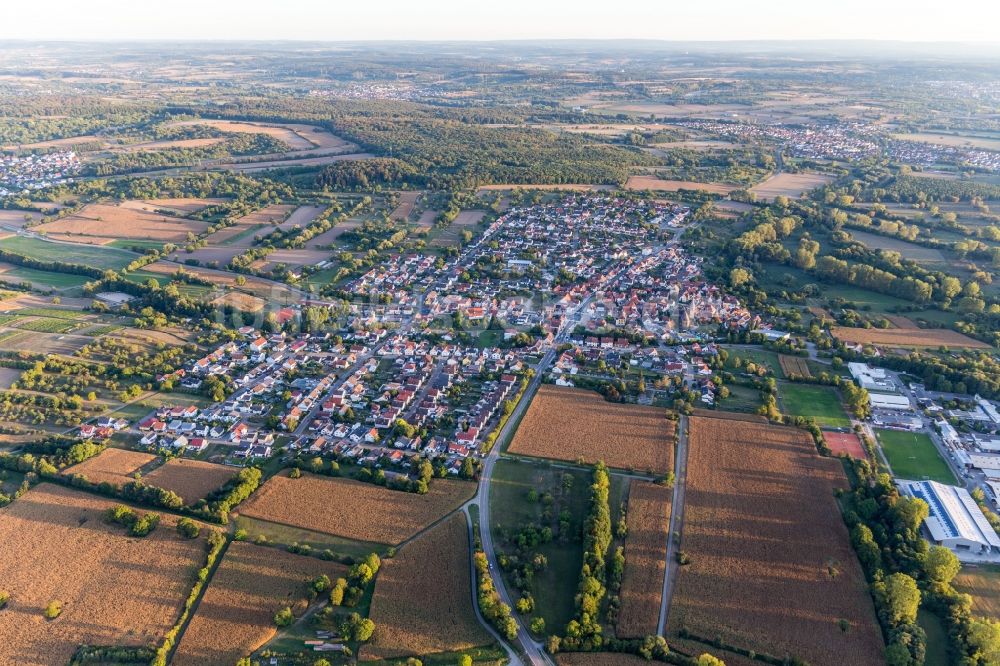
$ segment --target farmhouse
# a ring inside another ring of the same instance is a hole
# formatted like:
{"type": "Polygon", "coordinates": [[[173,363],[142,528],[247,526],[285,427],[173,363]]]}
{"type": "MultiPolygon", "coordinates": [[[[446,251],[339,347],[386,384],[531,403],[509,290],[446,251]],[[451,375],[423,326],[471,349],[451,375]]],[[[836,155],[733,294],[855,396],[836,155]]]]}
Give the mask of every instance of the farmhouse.
{"type": "Polygon", "coordinates": [[[957,487],[945,485],[934,481],[906,482],[900,487],[907,495],[924,500],[929,505],[929,515],[925,523],[933,541],[958,553],[971,553],[975,554],[1000,553],[1000,538],[991,526],[967,490],[957,487]]]}

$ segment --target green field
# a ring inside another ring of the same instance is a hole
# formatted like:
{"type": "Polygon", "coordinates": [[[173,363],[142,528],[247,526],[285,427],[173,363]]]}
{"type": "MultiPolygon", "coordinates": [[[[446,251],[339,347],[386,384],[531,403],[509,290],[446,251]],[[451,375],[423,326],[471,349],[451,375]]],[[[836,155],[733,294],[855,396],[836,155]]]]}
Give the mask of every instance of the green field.
{"type": "Polygon", "coordinates": [[[759,365],[765,366],[771,370],[775,377],[780,378],[785,378],[779,362],[777,353],[772,351],[759,348],[743,347],[725,347],[730,356],[726,363],[726,369],[734,370],[733,357],[740,357],[745,362],[740,371],[745,371],[747,360],[759,365]]]}
{"type": "Polygon", "coordinates": [[[912,480],[921,480],[928,479],[951,485],[957,485],[957,481],[947,464],[941,457],[927,434],[889,430],[875,430],[882,449],[896,477],[912,480]]]}
{"type": "Polygon", "coordinates": [[[92,278],[79,275],[42,271],[19,266],[14,267],[0,274],[0,279],[10,282],[28,281],[35,285],[59,289],[81,287],[92,278]]]}
{"type": "Polygon", "coordinates": [[[760,392],[758,390],[744,386],[733,384],[728,386],[731,395],[727,398],[717,400],[717,407],[722,410],[744,412],[752,412],[761,406],[760,392]]]}
{"type": "Polygon", "coordinates": [[[79,318],[81,313],[77,311],[64,309],[54,308],[37,307],[35,308],[26,308],[16,311],[16,314],[22,316],[34,316],[60,319],[75,320],[79,318]]]}
{"type": "Polygon", "coordinates": [[[117,239],[104,246],[107,247],[130,250],[134,248],[139,248],[144,251],[150,249],[161,250],[165,243],[162,241],[139,239],[117,239]]]}
{"type": "Polygon", "coordinates": [[[929,611],[921,609],[918,614],[918,624],[926,633],[926,645],[925,666],[948,666],[950,662],[948,655],[948,647],[949,638],[939,618],[929,611]]]}
{"type": "MultiPolygon", "coordinates": [[[[543,617],[550,631],[558,631],[572,619],[574,612],[574,598],[582,564],[582,547],[578,535],[584,520],[588,504],[590,476],[586,471],[563,469],[547,465],[501,459],[495,466],[490,496],[494,538],[498,551],[509,552],[513,549],[503,535],[514,535],[528,524],[543,525],[558,524],[558,511],[566,510],[570,517],[572,538],[566,539],[555,538],[550,542],[531,549],[547,556],[548,565],[543,571],[536,574],[530,588],[536,606],[535,615],[543,617]],[[551,491],[559,507],[550,521],[543,521],[544,507],[542,500],[531,502],[527,494],[532,488],[540,494],[551,491]],[[568,492],[562,492],[562,478],[565,473],[573,477],[572,485],[568,492]]],[[[508,585],[512,584],[510,572],[504,571],[508,585]]]]}
{"type": "Polygon", "coordinates": [[[90,266],[101,269],[121,269],[135,259],[139,255],[119,249],[51,242],[29,237],[12,236],[0,240],[0,248],[11,252],[42,261],[56,261],[90,266]]]}
{"type": "Polygon", "coordinates": [[[824,386],[788,383],[782,383],[779,388],[780,397],[785,412],[792,415],[812,418],[821,426],[841,428],[850,426],[850,420],[841,406],[838,394],[834,388],[824,386]]]}
{"type": "Polygon", "coordinates": [[[42,317],[32,319],[24,319],[12,325],[18,328],[24,330],[43,333],[67,333],[79,327],[79,323],[70,320],[42,317]]]}

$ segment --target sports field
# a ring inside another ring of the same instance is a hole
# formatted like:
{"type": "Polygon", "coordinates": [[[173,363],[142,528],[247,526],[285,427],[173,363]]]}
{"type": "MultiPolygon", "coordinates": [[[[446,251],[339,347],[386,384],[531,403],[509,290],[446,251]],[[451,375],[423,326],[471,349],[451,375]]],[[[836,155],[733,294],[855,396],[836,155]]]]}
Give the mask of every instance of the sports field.
{"type": "Polygon", "coordinates": [[[786,383],[781,383],[779,391],[784,411],[792,415],[813,418],[820,426],[835,427],[850,427],[850,421],[840,404],[840,400],[834,388],[824,386],[786,383]]]}
{"type": "Polygon", "coordinates": [[[932,480],[947,484],[957,485],[957,481],[947,464],[941,457],[927,434],[890,430],[876,430],[878,440],[895,476],[911,480],[932,480]]]}

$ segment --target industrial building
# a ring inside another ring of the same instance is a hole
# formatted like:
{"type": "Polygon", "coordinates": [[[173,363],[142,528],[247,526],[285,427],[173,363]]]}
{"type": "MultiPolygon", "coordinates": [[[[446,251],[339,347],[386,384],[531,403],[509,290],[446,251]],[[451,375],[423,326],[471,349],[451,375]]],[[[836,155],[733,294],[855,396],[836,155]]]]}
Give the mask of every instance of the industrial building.
{"type": "Polygon", "coordinates": [[[881,409],[908,410],[912,409],[912,405],[908,397],[894,394],[886,394],[869,392],[869,401],[872,409],[881,409]]]}
{"type": "Polygon", "coordinates": [[[896,388],[884,369],[871,367],[864,363],[850,362],[848,365],[848,371],[861,388],[868,390],[896,391],[896,388]]]}
{"type": "Polygon", "coordinates": [[[958,487],[945,485],[934,481],[921,481],[901,483],[901,490],[910,496],[924,500],[928,504],[929,512],[925,525],[933,542],[950,549],[960,555],[964,553],[980,555],[992,553],[1000,553],[1000,538],[990,524],[967,490],[958,487]]]}

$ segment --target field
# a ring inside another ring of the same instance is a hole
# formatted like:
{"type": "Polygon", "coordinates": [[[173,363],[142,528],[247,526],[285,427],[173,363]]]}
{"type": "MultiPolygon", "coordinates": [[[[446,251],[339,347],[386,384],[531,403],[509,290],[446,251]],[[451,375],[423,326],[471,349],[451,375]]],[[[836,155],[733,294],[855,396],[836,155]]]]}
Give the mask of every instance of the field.
{"type": "Polygon", "coordinates": [[[685,627],[691,634],[783,658],[793,656],[816,666],[882,663],[883,646],[867,587],[834,496],[835,488],[848,486],[839,461],[819,457],[808,434],[793,428],[691,416],[686,502],[681,548],[691,559],[680,570],[669,612],[669,633],[676,636],[685,627]],[[841,618],[851,623],[846,634],[837,626],[841,618]]]}
{"type": "Polygon", "coordinates": [[[621,607],[617,627],[617,635],[624,638],[641,637],[656,634],[661,603],[661,594],[665,571],[667,543],[673,489],[646,482],[634,481],[630,488],[626,515],[628,531],[625,543],[625,565],[621,591],[621,607]]]}
{"type": "Polygon", "coordinates": [[[192,504],[222,486],[234,476],[234,470],[229,467],[205,462],[177,458],[168,461],[145,476],[144,481],[151,485],[175,492],[188,504],[192,504]]]}
{"type": "Polygon", "coordinates": [[[574,462],[580,460],[592,464],[601,460],[610,467],[646,471],[663,475],[672,470],[674,422],[665,418],[665,412],[657,408],[609,403],[595,392],[543,385],[534,397],[509,447],[509,453],[574,462]]]}
{"type": "Polygon", "coordinates": [[[325,573],[333,580],[346,574],[346,567],[335,563],[242,542],[234,542],[229,546],[177,648],[172,662],[179,665],[212,666],[235,663],[270,640],[277,632],[272,618],[278,610],[289,605],[298,616],[307,608],[306,588],[309,581],[325,573]]]}
{"type": "Polygon", "coordinates": [[[62,474],[71,475],[82,475],[92,482],[97,483],[109,482],[113,485],[119,486],[133,480],[133,474],[144,466],[156,460],[156,456],[151,454],[113,448],[109,448],[96,456],[66,469],[62,474]]]}
{"type": "Polygon", "coordinates": [[[379,572],[369,617],[375,622],[376,631],[370,644],[361,650],[362,659],[382,659],[457,651],[494,642],[492,637],[478,622],[472,603],[472,594],[468,529],[464,513],[459,512],[401,549],[396,556],[385,561],[379,572]]]}
{"type": "Polygon", "coordinates": [[[278,227],[282,230],[286,231],[295,227],[305,227],[317,218],[320,214],[324,212],[325,208],[321,206],[307,205],[297,207],[278,227]]]}
{"type": "Polygon", "coordinates": [[[80,644],[149,646],[158,644],[176,619],[193,582],[193,573],[203,564],[203,540],[181,539],[174,529],[174,518],[165,514],[158,529],[144,539],[129,538],[121,527],[106,524],[103,513],[116,502],[48,483],[37,486],[0,513],[0,533],[10,536],[0,540],[0,585],[11,594],[10,604],[0,614],[0,663],[38,666],[67,663],[80,644]],[[63,612],[56,621],[47,622],[42,611],[51,600],[63,601],[63,612]]]}
{"type": "Polygon", "coordinates": [[[1000,151],[1000,139],[985,137],[930,133],[914,133],[912,134],[893,134],[894,138],[902,140],[956,147],[978,148],[995,151],[1000,151]]]}
{"type": "Polygon", "coordinates": [[[681,190],[701,190],[716,194],[727,195],[739,187],[720,183],[706,183],[690,181],[666,180],[651,176],[632,175],[628,179],[624,189],[633,190],[646,190],[674,192],[681,190]]]}
{"type": "Polygon", "coordinates": [[[419,197],[422,192],[416,191],[399,192],[399,203],[390,215],[390,218],[397,221],[406,221],[412,212],[419,197]]]}
{"type": "Polygon", "coordinates": [[[424,495],[392,490],[377,485],[341,478],[328,478],[305,474],[298,480],[283,474],[270,478],[240,509],[241,515],[356,540],[397,545],[455,509],[472,496],[476,487],[471,483],[438,479],[431,483],[429,492],[424,495]]]}
{"type": "MultiPolygon", "coordinates": [[[[502,534],[517,534],[524,525],[548,526],[554,530],[559,529],[559,516],[564,510],[569,520],[570,539],[555,538],[548,543],[540,544],[536,550],[547,558],[548,564],[544,571],[536,573],[529,589],[535,601],[535,614],[545,619],[547,631],[560,631],[572,619],[574,612],[574,600],[582,564],[582,551],[577,537],[586,517],[591,477],[587,471],[578,469],[560,469],[545,463],[518,459],[501,459],[495,465],[490,490],[492,532],[500,548],[502,534]],[[540,494],[548,491],[553,497],[551,513],[538,501],[531,501],[529,493],[533,490],[540,494]],[[568,489],[563,482],[569,479],[568,489]]],[[[612,483],[620,477],[612,477],[612,483]]]]}
{"type": "Polygon", "coordinates": [[[103,243],[116,239],[138,239],[169,242],[184,242],[190,234],[202,234],[208,225],[204,222],[169,216],[131,207],[101,204],[88,204],[78,213],[35,227],[35,231],[48,234],[59,234],[75,240],[77,236],[85,237],[81,241],[103,243]]]}
{"type": "Polygon", "coordinates": [[[217,297],[210,301],[210,304],[216,306],[229,306],[247,312],[257,312],[261,310],[265,307],[266,303],[263,299],[247,294],[240,292],[230,291],[217,297]]]}
{"type": "Polygon", "coordinates": [[[750,188],[750,191],[757,195],[758,200],[771,200],[779,196],[783,196],[791,198],[799,198],[809,191],[833,181],[834,177],[822,174],[789,173],[779,173],[750,188]]]}
{"type": "Polygon", "coordinates": [[[929,436],[925,434],[891,430],[876,430],[877,437],[894,475],[899,478],[911,480],[921,480],[928,479],[951,485],[959,485],[947,464],[941,457],[929,436]]]}
{"type": "Polygon", "coordinates": [[[871,249],[881,249],[899,252],[903,259],[908,259],[918,262],[944,262],[945,258],[939,250],[922,246],[914,243],[910,243],[902,240],[856,230],[848,229],[852,238],[862,243],[871,249]]]}
{"type": "Polygon", "coordinates": [[[638,656],[626,653],[590,653],[581,652],[577,653],[563,653],[556,656],[556,666],[638,666],[651,663],[638,656]]]}
{"type": "Polygon", "coordinates": [[[0,248],[24,256],[44,261],[57,261],[80,264],[102,269],[121,269],[136,258],[136,254],[117,249],[100,247],[87,247],[76,244],[49,242],[35,238],[15,236],[0,239],[0,248]]]}
{"type": "Polygon", "coordinates": [[[858,459],[866,459],[867,455],[857,435],[853,433],[844,433],[824,432],[823,434],[827,445],[835,456],[845,454],[858,459]]]}
{"type": "Polygon", "coordinates": [[[294,206],[285,204],[271,204],[238,219],[235,224],[224,228],[207,237],[208,242],[212,245],[236,243],[236,241],[243,241],[240,246],[249,247],[252,243],[253,235],[247,233],[252,229],[256,229],[255,233],[265,235],[281,224],[294,208],[294,206]]]}
{"type": "Polygon", "coordinates": [[[813,378],[805,359],[800,357],[781,354],[778,358],[781,369],[785,377],[800,377],[806,379],[813,378]]]}
{"type": "Polygon", "coordinates": [[[841,406],[837,391],[831,387],[783,382],[779,388],[781,400],[786,412],[790,414],[814,419],[821,426],[841,428],[850,426],[850,420],[841,406]]]}
{"type": "Polygon", "coordinates": [[[975,565],[963,564],[961,570],[952,583],[958,592],[969,594],[972,598],[972,615],[987,617],[996,620],[1000,620],[1000,566],[994,565],[975,565]]]}
{"type": "Polygon", "coordinates": [[[969,348],[988,349],[990,345],[949,329],[905,329],[901,328],[879,329],[874,328],[868,329],[836,326],[831,328],[832,335],[846,343],[885,346],[914,347],[933,347],[946,346],[956,348],[969,348]]]}
{"type": "Polygon", "coordinates": [[[139,201],[135,200],[123,202],[122,207],[135,208],[143,210],[167,210],[182,215],[190,215],[198,212],[207,207],[222,203],[226,200],[219,198],[160,198],[139,201]]]}
{"type": "Polygon", "coordinates": [[[196,125],[207,125],[224,132],[265,134],[283,142],[294,152],[299,153],[308,151],[317,153],[335,150],[344,150],[356,148],[352,144],[317,126],[291,123],[263,123],[204,119],[173,122],[171,126],[196,125]]]}

